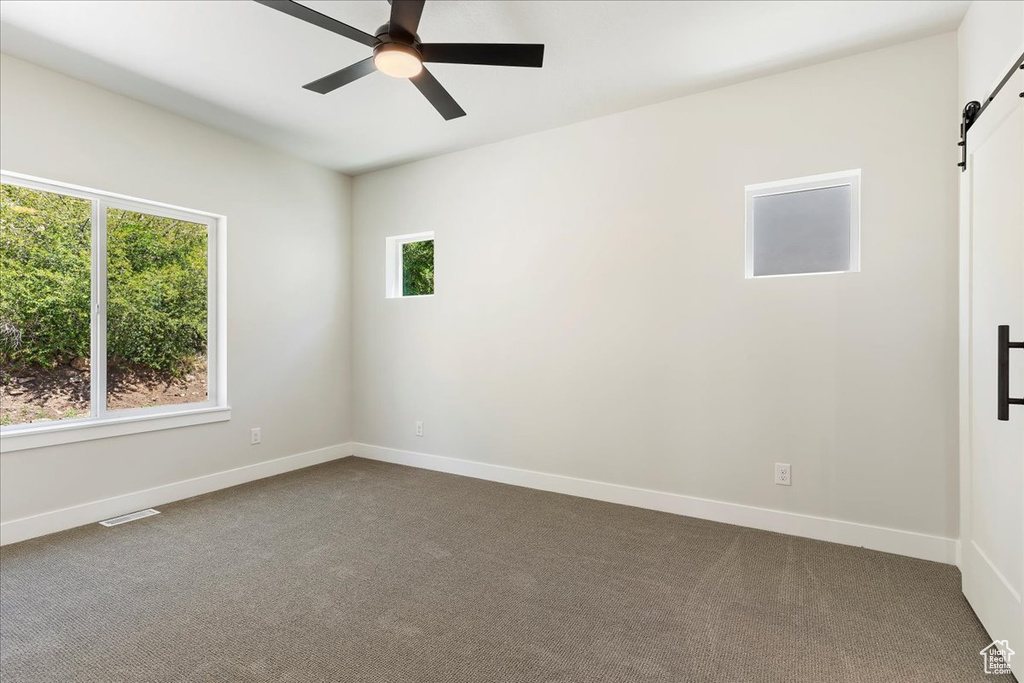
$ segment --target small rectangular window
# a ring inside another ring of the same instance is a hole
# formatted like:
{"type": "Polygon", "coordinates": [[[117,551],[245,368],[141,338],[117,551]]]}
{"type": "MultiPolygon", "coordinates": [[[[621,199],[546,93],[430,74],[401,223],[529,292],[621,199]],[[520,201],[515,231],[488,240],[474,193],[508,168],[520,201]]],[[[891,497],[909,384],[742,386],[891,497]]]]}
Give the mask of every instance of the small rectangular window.
{"type": "Polygon", "coordinates": [[[859,242],[859,198],[860,170],[755,185],[746,187],[746,278],[790,275],[856,272],[860,269],[859,242]]]}
{"type": "Polygon", "coordinates": [[[386,238],[386,297],[391,298],[400,298],[434,295],[434,234],[429,232],[386,238]]]}

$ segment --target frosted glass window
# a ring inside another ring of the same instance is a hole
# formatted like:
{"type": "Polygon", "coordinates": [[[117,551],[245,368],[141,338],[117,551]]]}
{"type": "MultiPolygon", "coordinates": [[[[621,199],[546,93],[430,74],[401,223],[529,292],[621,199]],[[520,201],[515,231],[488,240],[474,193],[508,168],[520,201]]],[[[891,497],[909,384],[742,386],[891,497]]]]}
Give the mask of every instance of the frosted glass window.
{"type": "Polygon", "coordinates": [[[833,175],[812,180],[808,178],[747,188],[747,277],[847,272],[859,270],[859,236],[858,215],[859,175],[846,177],[850,182],[839,183],[833,175]]]}

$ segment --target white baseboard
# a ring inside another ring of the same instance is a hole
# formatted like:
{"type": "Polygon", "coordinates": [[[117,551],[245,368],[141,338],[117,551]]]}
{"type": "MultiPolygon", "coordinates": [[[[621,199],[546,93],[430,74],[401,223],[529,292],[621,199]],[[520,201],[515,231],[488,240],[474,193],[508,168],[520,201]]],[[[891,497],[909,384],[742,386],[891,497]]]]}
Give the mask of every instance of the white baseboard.
{"type": "Polygon", "coordinates": [[[0,545],[5,545],[95,522],[137,510],[169,503],[175,501],[349,456],[353,453],[352,443],[345,443],[262,462],[131,493],[0,523],[0,545]]]}
{"type": "Polygon", "coordinates": [[[354,456],[365,458],[615,503],[848,545],[950,564],[957,563],[957,540],[914,532],[707,499],[472,461],[354,443],[354,456]]]}
{"type": "Polygon", "coordinates": [[[959,542],[954,539],[833,519],[724,502],[665,492],[484,463],[355,443],[345,443],[114,497],[0,523],[0,546],[95,522],[132,511],[160,505],[355,454],[360,457],[587,498],[860,547],[951,564],[959,564],[959,542]]]}

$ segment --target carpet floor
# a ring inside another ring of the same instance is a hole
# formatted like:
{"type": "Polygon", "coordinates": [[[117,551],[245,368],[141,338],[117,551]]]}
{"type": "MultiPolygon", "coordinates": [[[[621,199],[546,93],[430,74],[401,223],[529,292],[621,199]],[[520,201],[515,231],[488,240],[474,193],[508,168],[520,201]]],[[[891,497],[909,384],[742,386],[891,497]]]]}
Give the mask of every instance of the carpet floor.
{"type": "Polygon", "coordinates": [[[160,515],[112,528],[92,525],[0,549],[0,679],[5,683],[291,682],[314,683],[440,683],[927,682],[986,681],[979,651],[990,642],[960,592],[957,568],[899,556],[355,458],[349,458],[163,506],[160,515]]]}

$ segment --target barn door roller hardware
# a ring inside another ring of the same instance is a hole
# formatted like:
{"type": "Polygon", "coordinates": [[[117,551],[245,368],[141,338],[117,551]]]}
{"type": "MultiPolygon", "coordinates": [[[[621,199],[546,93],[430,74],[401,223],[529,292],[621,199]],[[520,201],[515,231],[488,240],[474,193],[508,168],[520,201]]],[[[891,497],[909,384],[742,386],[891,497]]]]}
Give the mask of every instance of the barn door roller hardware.
{"type": "MultiPolygon", "coordinates": [[[[960,129],[961,138],[958,144],[961,149],[961,160],[958,164],[962,171],[966,171],[967,163],[967,133],[980,116],[1017,71],[1024,68],[1024,53],[1017,60],[1013,67],[1009,70],[983,104],[976,101],[971,101],[964,107],[960,129]]],[[[1024,92],[1020,92],[1018,97],[1024,97],[1024,92]]]]}

